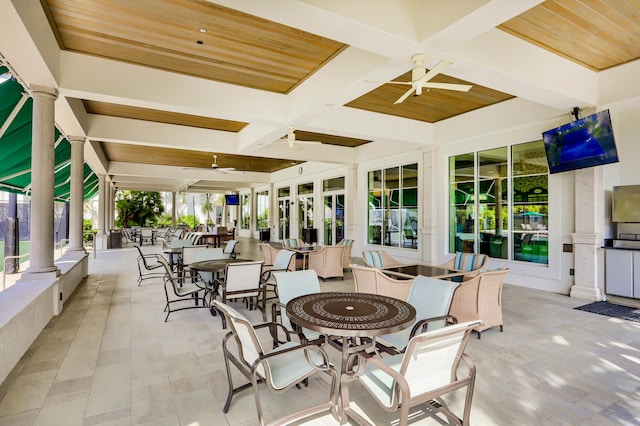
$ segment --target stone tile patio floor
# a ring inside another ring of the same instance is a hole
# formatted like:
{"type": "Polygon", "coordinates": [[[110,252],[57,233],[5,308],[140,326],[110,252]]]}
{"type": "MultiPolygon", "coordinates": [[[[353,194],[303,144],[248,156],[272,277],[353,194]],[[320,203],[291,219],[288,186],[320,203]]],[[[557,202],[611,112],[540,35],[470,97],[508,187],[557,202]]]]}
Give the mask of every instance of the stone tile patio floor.
{"type": "MultiPolygon", "coordinates": [[[[222,329],[219,318],[211,316],[206,308],[176,312],[164,323],[164,292],[160,280],[137,287],[136,249],[130,248],[97,252],[96,258],[90,257],[89,276],[72,297],[61,314],[48,324],[0,388],[0,425],[256,425],[257,417],[251,390],[235,396],[228,414],[222,412],[227,390],[221,342],[227,331],[222,329]]],[[[640,425],[640,324],[579,311],[572,309],[584,303],[563,295],[508,285],[504,289],[505,332],[494,329],[484,332],[481,339],[471,338],[467,350],[478,369],[471,419],[473,425],[640,425]]],[[[307,387],[275,395],[262,388],[263,402],[267,421],[325,399],[329,391],[326,377],[316,377],[307,387]]],[[[384,412],[355,382],[350,388],[353,401],[378,425],[397,424],[397,416],[384,412]]],[[[242,239],[238,248],[243,258],[262,259],[256,240],[242,239]]],[[[353,290],[351,274],[347,273],[344,281],[330,280],[321,284],[323,291],[353,290]]],[[[428,425],[440,424],[417,409],[412,424],[428,425]]],[[[305,424],[336,424],[329,414],[310,420],[305,424]]],[[[455,413],[460,411],[461,395],[456,394],[448,400],[455,413]]],[[[248,312],[238,305],[256,324],[262,318],[254,311],[248,312]]],[[[160,252],[160,246],[144,246],[146,252],[160,252]]],[[[339,359],[337,351],[328,349],[332,358],[339,359]]]]}

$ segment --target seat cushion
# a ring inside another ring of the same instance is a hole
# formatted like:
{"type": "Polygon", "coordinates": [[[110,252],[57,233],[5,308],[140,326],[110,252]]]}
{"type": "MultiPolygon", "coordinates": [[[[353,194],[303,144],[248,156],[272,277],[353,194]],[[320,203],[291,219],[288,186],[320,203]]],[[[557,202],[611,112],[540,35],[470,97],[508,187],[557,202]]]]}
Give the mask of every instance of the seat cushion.
{"type": "Polygon", "coordinates": [[[465,271],[472,271],[477,269],[483,264],[486,255],[482,254],[469,253],[465,253],[457,252],[454,262],[454,269],[465,271]]]}
{"type": "Polygon", "coordinates": [[[382,268],[383,266],[383,261],[380,252],[376,251],[367,251],[369,252],[364,252],[363,254],[366,260],[366,263],[373,266],[373,267],[382,268]]]}

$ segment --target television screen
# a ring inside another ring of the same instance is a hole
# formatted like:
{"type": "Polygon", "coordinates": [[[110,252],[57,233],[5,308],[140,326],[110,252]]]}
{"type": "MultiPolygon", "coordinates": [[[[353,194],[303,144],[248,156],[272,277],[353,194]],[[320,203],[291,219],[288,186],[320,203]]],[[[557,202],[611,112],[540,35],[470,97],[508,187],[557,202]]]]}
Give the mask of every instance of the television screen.
{"type": "Polygon", "coordinates": [[[559,127],[543,132],[543,140],[546,152],[550,174],[617,162],[619,161],[614,139],[609,110],[605,110],[574,121],[559,127]]]}
{"type": "Polygon", "coordinates": [[[225,201],[226,205],[239,205],[239,199],[238,194],[225,194],[225,201]]]}

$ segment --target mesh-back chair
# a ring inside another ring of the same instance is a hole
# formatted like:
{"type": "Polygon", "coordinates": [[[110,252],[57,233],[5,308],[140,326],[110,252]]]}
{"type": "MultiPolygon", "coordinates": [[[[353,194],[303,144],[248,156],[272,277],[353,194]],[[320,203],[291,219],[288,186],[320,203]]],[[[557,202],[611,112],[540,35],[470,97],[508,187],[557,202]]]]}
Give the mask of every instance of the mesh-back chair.
{"type": "Polygon", "coordinates": [[[140,231],[140,244],[141,244],[145,241],[151,242],[153,246],[155,243],[155,237],[154,232],[152,228],[141,228],[140,231]]]}
{"type": "MultiPolygon", "coordinates": [[[[201,248],[194,251],[194,256],[191,262],[196,262],[210,260],[217,260],[224,259],[225,257],[221,248],[216,248],[204,246],[195,246],[201,248]]],[[[212,284],[214,280],[214,272],[203,271],[199,271],[195,275],[192,270],[191,276],[210,284],[212,284]]]]}
{"type": "MultiPolygon", "coordinates": [[[[476,370],[472,361],[464,352],[472,329],[479,325],[481,321],[472,321],[441,328],[416,335],[410,340],[405,353],[383,358],[360,354],[355,375],[368,392],[385,411],[392,412],[400,411],[399,426],[408,425],[409,411],[411,407],[426,404],[427,409],[423,411],[433,416],[439,424],[456,424],[468,426],[475,382],[476,370]],[[464,402],[463,413],[460,418],[450,410],[442,396],[466,387],[464,402]],[[465,368],[460,368],[460,362],[464,360],[465,368]]],[[[350,407],[348,382],[352,378],[346,375],[341,378],[341,395],[346,413],[360,424],[369,423],[350,407]]]]}
{"type": "Polygon", "coordinates": [[[213,302],[216,309],[229,321],[231,330],[223,340],[223,350],[229,388],[227,399],[223,408],[224,413],[228,412],[234,394],[251,387],[254,395],[258,417],[258,425],[264,425],[264,418],[258,385],[263,382],[271,392],[280,393],[289,390],[319,372],[327,373],[331,376],[328,401],[286,416],[275,421],[272,425],[284,425],[296,420],[330,410],[337,422],[337,373],[330,364],[327,354],[321,347],[311,344],[303,345],[290,341],[272,350],[265,349],[258,338],[255,330],[275,326],[271,322],[254,326],[241,314],[231,307],[217,300],[213,302]],[[244,376],[249,382],[234,388],[231,370],[232,363],[244,376]],[[235,340],[234,351],[229,350],[229,340],[235,340]]]}
{"type": "MultiPolygon", "coordinates": [[[[255,309],[259,309],[262,313],[263,321],[266,321],[265,302],[266,302],[265,287],[261,279],[262,261],[253,261],[249,262],[242,262],[227,264],[225,268],[225,277],[214,280],[214,289],[218,292],[223,303],[238,299],[247,300],[250,308],[255,309]]],[[[226,322],[224,317],[222,317],[222,326],[226,329],[226,322]]]]}
{"type": "Polygon", "coordinates": [[[138,282],[138,286],[140,286],[143,280],[152,279],[160,279],[164,277],[164,270],[162,265],[159,261],[162,256],[158,254],[143,254],[143,253],[139,245],[134,244],[139,253],[137,260],[139,272],[138,282]]]}
{"type": "Polygon", "coordinates": [[[237,240],[229,240],[226,245],[223,252],[227,258],[230,258],[234,259],[236,258],[236,254],[235,249],[238,242],[237,240]]]}
{"type": "Polygon", "coordinates": [[[200,308],[208,308],[206,300],[206,293],[212,290],[197,283],[185,282],[184,277],[175,277],[166,259],[160,257],[159,262],[163,265],[165,270],[164,281],[164,286],[166,298],[165,313],[166,311],[165,323],[171,313],[187,309],[200,308]],[[183,306],[176,308],[171,308],[176,304],[180,304],[183,306]]]}
{"type": "MultiPolygon", "coordinates": [[[[299,270],[301,271],[283,272],[274,272],[273,275],[279,289],[278,294],[278,302],[271,304],[271,312],[272,322],[277,323],[280,316],[280,322],[287,330],[294,331],[294,327],[286,314],[286,304],[293,299],[303,295],[321,292],[320,285],[317,274],[312,270],[299,270]]],[[[316,343],[324,343],[326,338],[320,333],[311,329],[301,328],[297,333],[302,343],[306,343],[309,341],[316,343]]],[[[274,346],[283,343],[277,334],[273,334],[274,342],[274,346]]]]}
{"type": "Polygon", "coordinates": [[[454,292],[459,284],[451,281],[422,276],[417,276],[413,283],[407,301],[416,309],[416,320],[412,327],[398,332],[379,336],[377,340],[379,348],[386,352],[395,353],[404,351],[411,337],[418,333],[444,327],[447,320],[456,320],[449,317],[449,312],[454,292]]]}
{"type": "Polygon", "coordinates": [[[295,271],[295,258],[296,252],[283,249],[278,251],[272,265],[263,268],[262,276],[262,280],[266,287],[266,291],[272,291],[275,295],[269,298],[273,299],[278,297],[277,284],[272,278],[272,273],[278,271],[295,271]]]}

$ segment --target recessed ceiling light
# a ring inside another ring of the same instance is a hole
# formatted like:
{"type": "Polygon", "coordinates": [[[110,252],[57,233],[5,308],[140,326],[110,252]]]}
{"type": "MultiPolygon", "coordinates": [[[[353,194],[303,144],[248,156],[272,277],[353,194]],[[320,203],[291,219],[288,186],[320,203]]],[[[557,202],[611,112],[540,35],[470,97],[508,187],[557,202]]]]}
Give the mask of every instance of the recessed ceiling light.
{"type": "Polygon", "coordinates": [[[201,33],[206,33],[207,31],[207,29],[203,27],[200,27],[199,30],[201,33]]]}

